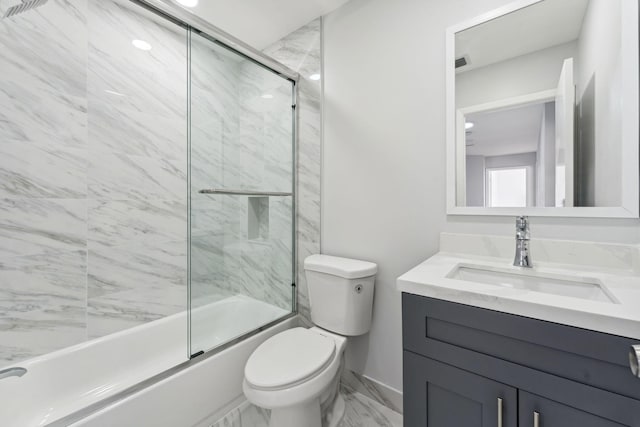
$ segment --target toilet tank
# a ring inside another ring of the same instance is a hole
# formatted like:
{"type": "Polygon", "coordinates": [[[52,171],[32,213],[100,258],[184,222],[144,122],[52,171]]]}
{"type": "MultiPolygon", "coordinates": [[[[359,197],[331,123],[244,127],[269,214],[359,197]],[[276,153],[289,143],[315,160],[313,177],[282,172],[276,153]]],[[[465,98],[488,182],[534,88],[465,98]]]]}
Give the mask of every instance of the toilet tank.
{"type": "Polygon", "coordinates": [[[311,317],[312,322],[319,327],[344,336],[355,336],[364,334],[369,331],[371,324],[375,276],[378,268],[375,263],[326,255],[311,255],[305,259],[304,265],[308,288],[311,317]]]}

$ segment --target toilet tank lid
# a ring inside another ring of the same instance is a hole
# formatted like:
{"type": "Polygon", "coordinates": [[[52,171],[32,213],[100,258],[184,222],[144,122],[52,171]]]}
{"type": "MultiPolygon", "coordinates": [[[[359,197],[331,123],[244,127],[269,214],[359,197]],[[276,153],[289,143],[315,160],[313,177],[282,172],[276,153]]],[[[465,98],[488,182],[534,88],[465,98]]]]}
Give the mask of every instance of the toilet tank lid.
{"type": "Polygon", "coordinates": [[[349,279],[353,279],[374,276],[377,271],[377,264],[365,261],[319,254],[309,256],[305,259],[304,266],[305,270],[314,271],[333,275],[349,279]]]}

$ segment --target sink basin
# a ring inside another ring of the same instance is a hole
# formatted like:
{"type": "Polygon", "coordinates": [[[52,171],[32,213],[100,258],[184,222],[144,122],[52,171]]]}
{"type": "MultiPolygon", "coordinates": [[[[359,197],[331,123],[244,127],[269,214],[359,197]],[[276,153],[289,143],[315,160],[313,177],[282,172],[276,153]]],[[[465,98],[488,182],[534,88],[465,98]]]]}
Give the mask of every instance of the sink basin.
{"type": "Polygon", "coordinates": [[[547,274],[532,271],[500,269],[482,266],[464,265],[458,265],[448,274],[447,278],[497,286],[505,288],[528,290],[529,291],[596,301],[612,303],[619,303],[598,279],[547,274]]]}

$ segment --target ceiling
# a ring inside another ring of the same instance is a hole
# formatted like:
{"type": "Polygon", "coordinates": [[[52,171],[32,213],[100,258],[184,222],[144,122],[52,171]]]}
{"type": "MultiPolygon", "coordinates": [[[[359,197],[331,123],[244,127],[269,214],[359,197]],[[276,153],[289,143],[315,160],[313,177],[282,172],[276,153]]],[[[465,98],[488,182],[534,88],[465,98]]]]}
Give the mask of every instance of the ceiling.
{"type": "Polygon", "coordinates": [[[187,9],[216,26],[257,49],[261,50],[295,30],[317,18],[333,11],[349,0],[199,0],[198,5],[187,9]]]}
{"type": "Polygon", "coordinates": [[[504,155],[536,152],[538,148],[538,143],[543,115],[544,104],[535,104],[506,110],[470,114],[466,116],[467,122],[474,122],[474,127],[466,134],[466,155],[500,156],[504,155]]]}
{"type": "Polygon", "coordinates": [[[585,14],[589,4],[589,0],[545,0],[533,5],[457,33],[455,42],[456,58],[467,55],[469,65],[456,70],[463,72],[555,46],[573,41],[579,38],[585,14]]]}

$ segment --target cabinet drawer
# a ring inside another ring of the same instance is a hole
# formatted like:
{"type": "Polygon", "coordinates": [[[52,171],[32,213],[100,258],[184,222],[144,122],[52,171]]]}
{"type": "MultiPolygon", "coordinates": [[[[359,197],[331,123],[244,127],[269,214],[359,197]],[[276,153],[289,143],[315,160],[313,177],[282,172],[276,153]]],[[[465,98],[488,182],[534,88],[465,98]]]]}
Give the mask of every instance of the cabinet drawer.
{"type": "Polygon", "coordinates": [[[511,362],[636,399],[640,399],[640,381],[630,373],[627,356],[630,346],[639,342],[636,340],[494,311],[415,295],[403,294],[403,345],[406,350],[429,356],[429,341],[442,342],[511,362]]]}

